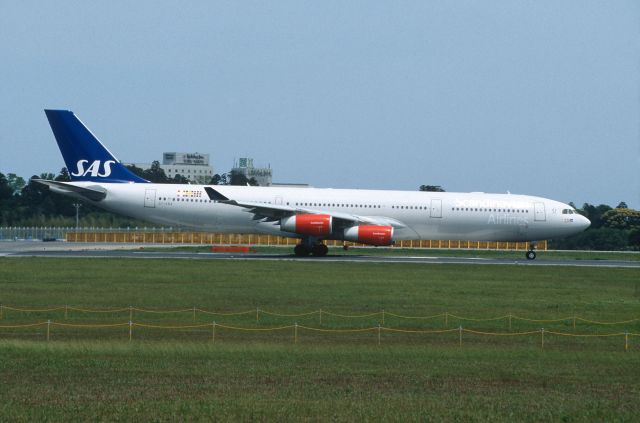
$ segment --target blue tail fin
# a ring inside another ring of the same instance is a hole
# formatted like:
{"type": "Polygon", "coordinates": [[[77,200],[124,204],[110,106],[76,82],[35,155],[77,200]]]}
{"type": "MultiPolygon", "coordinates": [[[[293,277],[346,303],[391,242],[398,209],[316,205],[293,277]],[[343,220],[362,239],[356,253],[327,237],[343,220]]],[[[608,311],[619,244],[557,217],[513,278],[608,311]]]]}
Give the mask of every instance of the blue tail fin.
{"type": "Polygon", "coordinates": [[[114,157],[71,111],[61,110],[45,110],[46,114],[72,180],[73,181],[112,182],[125,183],[132,182],[143,183],[148,182],[131,172],[114,157]]]}

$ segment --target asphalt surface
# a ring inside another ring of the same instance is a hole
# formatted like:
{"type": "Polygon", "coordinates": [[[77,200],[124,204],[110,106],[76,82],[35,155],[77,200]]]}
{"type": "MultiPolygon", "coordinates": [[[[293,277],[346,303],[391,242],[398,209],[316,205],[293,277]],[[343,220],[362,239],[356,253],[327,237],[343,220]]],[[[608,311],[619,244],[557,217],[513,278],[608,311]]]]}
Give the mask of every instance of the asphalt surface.
{"type": "MultiPolygon", "coordinates": [[[[139,244],[96,244],[59,242],[47,243],[35,241],[0,242],[0,257],[41,257],[80,258],[118,258],[141,259],[177,259],[200,260],[248,260],[314,262],[397,263],[448,264],[503,265],[548,266],[640,268],[640,261],[604,260],[570,260],[540,259],[545,253],[540,251],[536,260],[505,258],[481,258],[459,257],[422,256],[357,255],[353,254],[345,255],[336,254],[323,257],[315,257],[299,258],[289,253],[283,254],[275,253],[271,254],[255,253],[202,253],[173,251],[167,247],[167,251],[144,251],[139,244]]],[[[156,245],[145,245],[145,247],[160,247],[156,245]]]]}

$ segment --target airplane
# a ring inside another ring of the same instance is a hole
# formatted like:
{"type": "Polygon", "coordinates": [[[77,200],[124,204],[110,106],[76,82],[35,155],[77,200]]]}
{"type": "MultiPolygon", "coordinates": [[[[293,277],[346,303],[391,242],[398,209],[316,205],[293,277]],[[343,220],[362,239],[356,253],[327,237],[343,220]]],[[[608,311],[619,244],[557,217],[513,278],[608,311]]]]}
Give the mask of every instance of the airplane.
{"type": "Polygon", "coordinates": [[[376,246],[389,246],[400,240],[445,240],[529,242],[526,259],[535,260],[537,241],[562,237],[582,232],[591,222],[568,204],[535,196],[507,194],[436,192],[320,188],[160,184],[152,183],[134,174],[117,159],[70,110],[44,110],[71,178],[71,182],[37,180],[54,192],[80,199],[112,212],[159,224],[222,233],[267,234],[298,238],[301,242],[294,247],[295,256],[326,256],[329,251],[323,240],[341,240],[376,246]]]}

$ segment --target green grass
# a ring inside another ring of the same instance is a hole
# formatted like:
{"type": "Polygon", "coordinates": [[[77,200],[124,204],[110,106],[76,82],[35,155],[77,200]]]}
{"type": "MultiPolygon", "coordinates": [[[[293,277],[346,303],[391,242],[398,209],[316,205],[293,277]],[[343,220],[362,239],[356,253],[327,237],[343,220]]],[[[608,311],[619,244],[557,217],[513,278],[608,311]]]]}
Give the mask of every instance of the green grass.
{"type": "Polygon", "coordinates": [[[489,317],[510,313],[539,318],[556,318],[575,313],[594,320],[622,320],[640,312],[640,271],[636,269],[446,265],[363,263],[279,262],[179,260],[0,258],[0,302],[5,305],[29,305],[33,306],[70,305],[102,308],[136,306],[140,307],[173,309],[197,307],[210,310],[239,311],[259,308],[286,313],[294,313],[322,309],[346,314],[376,312],[382,309],[400,314],[421,316],[446,312],[470,316],[489,317]]]}
{"type": "MultiPolygon", "coordinates": [[[[634,421],[640,413],[640,337],[631,338],[631,352],[623,352],[624,338],[563,338],[546,335],[544,351],[540,347],[540,336],[498,338],[464,334],[462,348],[457,333],[437,335],[382,334],[381,345],[377,345],[377,334],[319,334],[300,330],[296,344],[291,330],[268,335],[219,330],[212,345],[210,329],[173,331],[134,328],[133,341],[128,343],[128,327],[105,330],[52,328],[50,343],[43,327],[28,330],[0,329],[0,421],[66,420],[228,420],[327,421],[381,420],[402,421],[634,421]]],[[[489,317],[511,313],[534,318],[554,318],[577,314],[593,320],[616,321],[640,316],[640,272],[636,269],[615,269],[556,267],[287,262],[90,259],[0,258],[0,304],[37,307],[65,305],[96,308],[137,307],[162,309],[197,308],[226,311],[262,309],[290,313],[322,309],[344,314],[389,311],[406,315],[422,316],[444,312],[466,316],[489,317]]],[[[231,318],[215,317],[217,322],[253,327],[298,323],[318,327],[318,316],[299,318],[261,316],[257,323],[253,314],[231,318]]],[[[65,323],[64,312],[28,313],[5,310],[0,326],[47,319],[65,323]]],[[[66,323],[128,322],[128,313],[91,314],[70,311],[66,323]]],[[[184,325],[193,322],[193,313],[147,314],[136,312],[134,321],[184,325]]],[[[380,318],[351,319],[323,317],[324,328],[370,327],[378,324],[380,318]]],[[[640,332],[638,323],[607,327],[579,323],[576,333],[640,332]]],[[[386,317],[385,326],[407,328],[442,328],[444,321],[411,321],[386,317]]],[[[449,319],[448,325],[507,332],[506,322],[464,322],[449,319]]],[[[539,329],[541,323],[514,322],[513,331],[539,329]]],[[[561,322],[550,328],[572,334],[571,322],[561,322]]],[[[198,312],[196,323],[210,322],[212,317],[198,312]]]]}
{"type": "Polygon", "coordinates": [[[6,342],[0,344],[3,400],[0,410],[3,420],[112,420],[117,419],[155,421],[197,420],[342,421],[367,420],[422,421],[432,419],[436,421],[634,421],[640,411],[638,376],[639,354],[616,354],[597,352],[542,352],[528,348],[494,349],[461,349],[449,347],[337,347],[253,345],[144,345],[61,343],[44,344],[6,342]]]}

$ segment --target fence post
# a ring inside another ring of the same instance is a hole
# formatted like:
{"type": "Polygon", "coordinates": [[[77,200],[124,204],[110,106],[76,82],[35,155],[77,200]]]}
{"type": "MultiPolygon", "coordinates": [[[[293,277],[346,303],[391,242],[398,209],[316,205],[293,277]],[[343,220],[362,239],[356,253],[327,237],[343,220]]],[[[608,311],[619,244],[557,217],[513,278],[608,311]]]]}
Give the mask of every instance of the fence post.
{"type": "Polygon", "coordinates": [[[319,325],[322,326],[322,310],[320,307],[319,314],[319,325]]]}
{"type": "Polygon", "coordinates": [[[129,315],[130,319],[130,323],[132,320],[133,307],[131,306],[129,306],[130,316],[129,315]]]}
{"type": "Polygon", "coordinates": [[[260,322],[259,321],[259,309],[260,308],[256,307],[256,323],[260,322]]]}
{"type": "Polygon", "coordinates": [[[215,329],[216,323],[217,322],[213,321],[212,326],[212,344],[215,343],[215,329]]]}
{"type": "Polygon", "coordinates": [[[625,352],[628,352],[628,337],[629,333],[627,332],[625,332],[625,352]]]}
{"type": "Polygon", "coordinates": [[[193,306],[193,319],[194,323],[196,319],[196,308],[197,307],[193,306]]]}
{"type": "Polygon", "coordinates": [[[0,320],[2,320],[3,316],[3,306],[4,305],[0,304],[0,320]]]}
{"type": "Polygon", "coordinates": [[[47,323],[47,332],[46,337],[47,343],[50,339],[50,328],[51,320],[48,320],[47,323]]]}
{"type": "Polygon", "coordinates": [[[384,326],[385,322],[385,311],[386,310],[382,309],[382,323],[384,326]]]}
{"type": "Polygon", "coordinates": [[[132,339],[132,329],[133,325],[132,321],[129,321],[129,341],[133,340],[132,339]]]}
{"type": "Polygon", "coordinates": [[[445,328],[449,327],[448,326],[448,312],[445,312],[445,328]]]}
{"type": "Polygon", "coordinates": [[[297,344],[297,342],[298,326],[297,321],[294,326],[294,344],[297,344]]]}
{"type": "Polygon", "coordinates": [[[508,319],[508,326],[510,332],[512,329],[512,318],[511,314],[509,314],[508,319]]]}
{"type": "Polygon", "coordinates": [[[462,347],[462,336],[463,330],[462,326],[459,326],[459,347],[462,347]]]}
{"type": "Polygon", "coordinates": [[[68,305],[65,305],[65,317],[64,317],[66,321],[68,318],[68,305]]]}
{"type": "Polygon", "coordinates": [[[541,349],[544,349],[544,328],[541,328],[541,349]]]}
{"type": "Polygon", "coordinates": [[[573,319],[573,328],[575,332],[576,326],[576,317],[574,314],[573,319]]]}
{"type": "Polygon", "coordinates": [[[378,346],[382,345],[381,344],[381,326],[379,323],[378,328],[378,346]]]}

